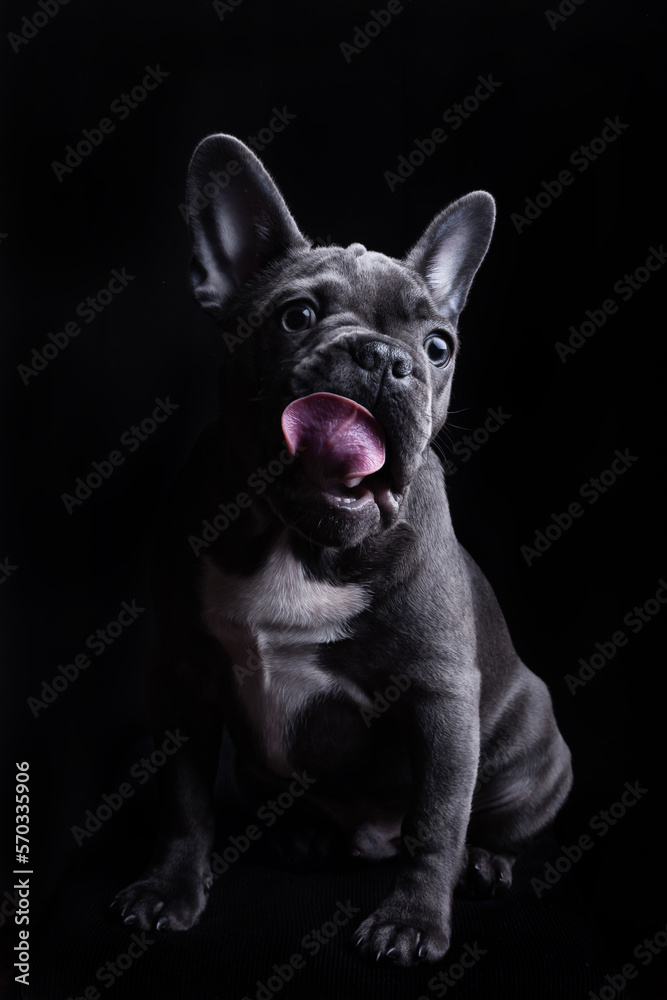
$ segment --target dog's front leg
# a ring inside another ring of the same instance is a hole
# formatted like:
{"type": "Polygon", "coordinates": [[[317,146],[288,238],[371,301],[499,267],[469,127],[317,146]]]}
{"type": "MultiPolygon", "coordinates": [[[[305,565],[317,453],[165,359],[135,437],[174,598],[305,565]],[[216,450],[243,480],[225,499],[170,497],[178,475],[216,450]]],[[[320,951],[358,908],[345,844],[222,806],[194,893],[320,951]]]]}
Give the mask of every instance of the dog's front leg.
{"type": "Polygon", "coordinates": [[[214,818],[213,795],[222,731],[222,715],[209,705],[198,688],[182,681],[188,674],[186,660],[171,656],[157,656],[158,666],[153,679],[152,710],[156,745],[166,732],[177,732],[181,745],[156,774],[159,803],[159,824],[158,841],[149,863],[139,879],[118,894],[113,905],[123,920],[142,929],[187,930],[197,922],[205,907],[212,882],[210,859],[214,836],[214,818]]]}
{"type": "Polygon", "coordinates": [[[403,855],[393,889],[374,913],[359,926],[354,939],[361,951],[377,959],[387,958],[401,966],[440,959],[449,948],[452,896],[464,863],[466,837],[479,754],[478,687],[472,681],[462,689],[448,694],[412,689],[401,707],[402,728],[410,751],[413,786],[412,804],[402,826],[403,855]]]}

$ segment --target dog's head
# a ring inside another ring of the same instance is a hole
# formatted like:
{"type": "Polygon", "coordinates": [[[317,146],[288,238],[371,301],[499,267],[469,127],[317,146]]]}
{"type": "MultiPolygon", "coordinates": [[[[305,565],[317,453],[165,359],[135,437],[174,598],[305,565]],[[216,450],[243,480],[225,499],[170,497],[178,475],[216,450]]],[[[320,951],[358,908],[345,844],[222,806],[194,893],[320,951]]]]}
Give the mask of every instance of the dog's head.
{"type": "Polygon", "coordinates": [[[194,298],[222,325],[225,357],[221,379],[221,403],[235,458],[251,479],[258,468],[267,468],[265,498],[282,521],[320,545],[347,547],[394,524],[432,440],[446,420],[457,347],[457,321],[491,237],[495,213],[493,198],[483,190],[467,195],[440,212],[402,262],[362,247],[314,247],[298,228],[275,184],[256,156],[238,138],[214,134],[198,145],[189,167],[187,200],[192,246],[190,281],[194,298]]]}

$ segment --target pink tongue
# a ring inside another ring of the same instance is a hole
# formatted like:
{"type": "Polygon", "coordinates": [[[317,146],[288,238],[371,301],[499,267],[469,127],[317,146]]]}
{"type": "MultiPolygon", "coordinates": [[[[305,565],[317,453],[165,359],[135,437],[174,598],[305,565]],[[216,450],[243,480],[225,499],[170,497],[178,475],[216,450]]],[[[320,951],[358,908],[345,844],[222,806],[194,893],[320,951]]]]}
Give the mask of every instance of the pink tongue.
{"type": "Polygon", "coordinates": [[[300,450],[300,457],[308,476],[323,484],[335,482],[353,486],[363,477],[379,470],[385,462],[384,433],[382,427],[367,409],[348,398],[324,392],[319,392],[296,400],[288,405],[282,415],[282,428],[287,445],[292,455],[300,450]]]}

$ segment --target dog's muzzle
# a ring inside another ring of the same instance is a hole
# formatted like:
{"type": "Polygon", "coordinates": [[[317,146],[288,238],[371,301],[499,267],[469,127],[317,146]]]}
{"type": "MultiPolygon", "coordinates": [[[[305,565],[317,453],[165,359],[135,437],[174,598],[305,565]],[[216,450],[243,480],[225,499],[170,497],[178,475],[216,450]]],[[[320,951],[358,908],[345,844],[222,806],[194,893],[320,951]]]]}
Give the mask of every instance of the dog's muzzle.
{"type": "Polygon", "coordinates": [[[304,490],[316,492],[332,509],[356,511],[373,502],[388,512],[396,508],[397,500],[381,472],[385,464],[385,436],[382,426],[366,408],[349,398],[326,392],[317,392],[298,399],[288,405],[282,415],[282,429],[290,453],[299,456],[304,490]]]}

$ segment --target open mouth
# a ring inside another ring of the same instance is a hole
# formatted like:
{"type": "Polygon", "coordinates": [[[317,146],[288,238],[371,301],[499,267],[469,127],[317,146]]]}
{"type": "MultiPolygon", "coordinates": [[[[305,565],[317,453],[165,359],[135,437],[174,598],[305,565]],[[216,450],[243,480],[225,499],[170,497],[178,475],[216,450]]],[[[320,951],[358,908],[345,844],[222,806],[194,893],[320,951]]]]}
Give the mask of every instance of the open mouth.
{"type": "Polygon", "coordinates": [[[282,427],[286,443],[291,453],[299,456],[300,470],[298,477],[302,499],[323,502],[333,509],[355,512],[374,502],[386,514],[395,513],[400,502],[400,496],[393,488],[386,460],[386,448],[384,430],[374,416],[364,407],[349,398],[325,392],[319,392],[297,399],[288,405],[282,415],[282,427]]]}

